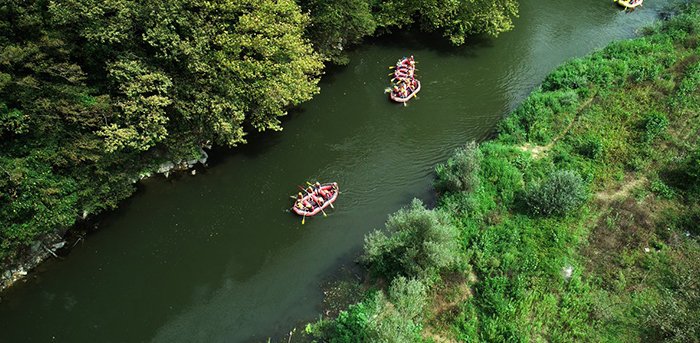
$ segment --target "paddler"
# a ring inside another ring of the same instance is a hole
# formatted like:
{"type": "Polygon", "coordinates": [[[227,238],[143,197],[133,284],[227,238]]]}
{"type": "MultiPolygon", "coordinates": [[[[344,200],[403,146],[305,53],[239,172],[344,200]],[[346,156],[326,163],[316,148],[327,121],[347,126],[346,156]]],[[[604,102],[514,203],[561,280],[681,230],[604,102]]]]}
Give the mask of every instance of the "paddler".
{"type": "Polygon", "coordinates": [[[306,199],[305,198],[302,202],[302,205],[307,209],[305,210],[309,211],[313,210],[313,205],[306,199]]]}
{"type": "Polygon", "coordinates": [[[321,188],[319,188],[319,195],[323,197],[324,199],[329,200],[331,197],[331,193],[325,189],[321,188]]]}

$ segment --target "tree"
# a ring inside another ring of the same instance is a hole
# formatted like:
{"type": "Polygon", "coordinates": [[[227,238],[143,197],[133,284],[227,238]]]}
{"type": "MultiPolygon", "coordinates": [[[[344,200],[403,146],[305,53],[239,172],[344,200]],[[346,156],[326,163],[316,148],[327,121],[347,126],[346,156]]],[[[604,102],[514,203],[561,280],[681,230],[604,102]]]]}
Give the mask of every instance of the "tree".
{"type": "Polygon", "coordinates": [[[310,11],[311,21],[307,32],[317,51],[332,62],[336,64],[347,64],[348,60],[345,50],[348,46],[358,43],[365,37],[374,34],[376,23],[372,11],[372,6],[368,0],[343,0],[337,1],[307,0],[300,2],[303,9],[310,11]]]}
{"type": "Polygon", "coordinates": [[[414,199],[409,208],[402,209],[390,216],[386,224],[386,231],[376,230],[365,237],[364,253],[362,260],[374,274],[390,278],[399,275],[410,277],[430,277],[442,269],[453,266],[457,261],[460,253],[457,241],[458,232],[456,228],[448,223],[448,219],[443,213],[426,209],[420,200],[414,199]]]}
{"type": "Polygon", "coordinates": [[[464,147],[456,149],[452,157],[450,157],[446,163],[437,165],[436,169],[437,179],[435,183],[435,187],[438,192],[461,192],[459,191],[471,192],[475,190],[479,187],[479,176],[480,166],[483,155],[479,148],[475,142],[471,142],[464,147]]]}

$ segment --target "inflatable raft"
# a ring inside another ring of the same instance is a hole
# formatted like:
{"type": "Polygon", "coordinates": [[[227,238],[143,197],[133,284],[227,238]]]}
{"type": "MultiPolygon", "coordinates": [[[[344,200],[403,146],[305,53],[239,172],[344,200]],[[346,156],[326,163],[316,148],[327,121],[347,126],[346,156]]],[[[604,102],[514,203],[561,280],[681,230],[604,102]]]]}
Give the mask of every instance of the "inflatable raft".
{"type": "Polygon", "coordinates": [[[405,57],[397,62],[394,71],[392,80],[392,86],[389,90],[389,96],[392,101],[400,103],[405,103],[416,96],[421,87],[420,82],[415,77],[415,62],[412,55],[407,58],[405,57]]]}
{"type": "Polygon", "coordinates": [[[318,190],[313,193],[317,198],[325,200],[320,206],[312,200],[312,194],[307,194],[302,198],[302,202],[307,201],[313,205],[313,207],[310,211],[305,208],[301,208],[297,207],[298,199],[292,209],[295,213],[301,216],[310,217],[315,215],[319,213],[335,201],[337,198],[339,191],[337,183],[333,183],[325,184],[321,185],[320,189],[330,192],[330,197],[327,199],[325,199],[318,194],[318,190]]]}
{"type": "Polygon", "coordinates": [[[421,84],[420,81],[416,80],[417,85],[415,89],[410,93],[407,96],[403,97],[399,96],[399,95],[392,91],[390,95],[391,100],[400,103],[404,103],[408,101],[415,96],[419,92],[421,88],[421,84]]]}
{"type": "Polygon", "coordinates": [[[644,0],[635,0],[637,1],[629,0],[616,0],[617,4],[624,7],[628,9],[633,9],[637,7],[642,5],[643,1],[644,0]]]}

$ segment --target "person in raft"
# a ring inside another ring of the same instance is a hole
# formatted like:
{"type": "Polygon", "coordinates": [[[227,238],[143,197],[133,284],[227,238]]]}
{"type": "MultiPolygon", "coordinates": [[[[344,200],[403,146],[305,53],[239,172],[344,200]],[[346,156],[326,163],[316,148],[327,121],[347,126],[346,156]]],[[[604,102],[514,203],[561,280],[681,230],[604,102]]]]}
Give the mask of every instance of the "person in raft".
{"type": "Polygon", "coordinates": [[[322,198],[326,200],[330,200],[332,197],[332,192],[329,191],[325,189],[319,187],[319,191],[318,189],[319,194],[322,198]]]}
{"type": "Polygon", "coordinates": [[[297,201],[296,199],[295,205],[298,209],[302,210],[305,209],[308,211],[312,211],[314,207],[313,203],[308,201],[309,200],[304,199],[303,195],[300,191],[297,196],[297,201]]]}

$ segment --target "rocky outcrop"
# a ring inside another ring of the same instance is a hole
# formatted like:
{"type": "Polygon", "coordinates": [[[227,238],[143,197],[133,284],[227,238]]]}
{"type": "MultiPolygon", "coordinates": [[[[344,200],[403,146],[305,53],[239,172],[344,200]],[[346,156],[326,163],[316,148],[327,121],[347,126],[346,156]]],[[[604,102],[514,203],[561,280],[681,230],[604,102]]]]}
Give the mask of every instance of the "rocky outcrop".
{"type": "Polygon", "coordinates": [[[66,242],[61,236],[56,234],[57,235],[50,235],[41,241],[35,242],[31,249],[31,251],[26,258],[13,266],[6,269],[0,275],[0,292],[24,277],[33,269],[42,262],[51,257],[57,257],[57,251],[65,247],[66,242]]]}
{"type": "MultiPolygon", "coordinates": [[[[194,167],[198,163],[205,165],[208,159],[208,154],[201,148],[199,148],[199,156],[188,160],[181,160],[177,162],[167,161],[159,165],[156,171],[156,173],[165,175],[167,178],[171,172],[176,171],[182,171],[190,169],[194,167]]],[[[150,176],[150,173],[145,173],[140,176],[141,180],[142,179],[150,176]]],[[[192,173],[193,176],[196,173],[192,173]]]]}

